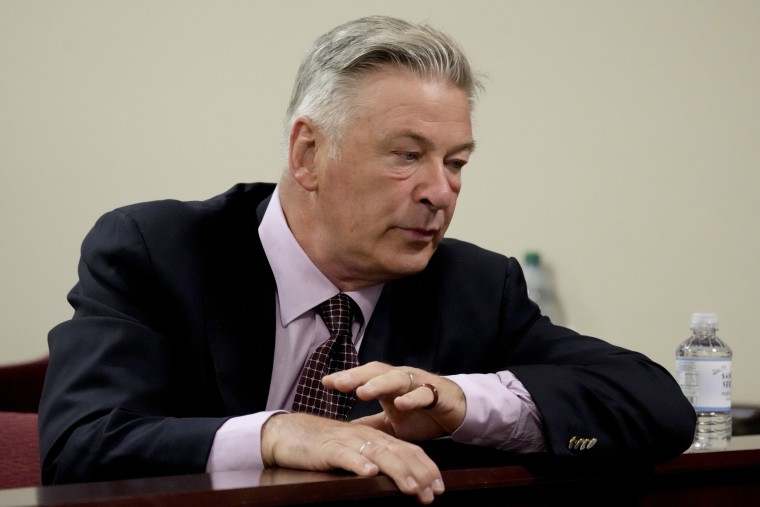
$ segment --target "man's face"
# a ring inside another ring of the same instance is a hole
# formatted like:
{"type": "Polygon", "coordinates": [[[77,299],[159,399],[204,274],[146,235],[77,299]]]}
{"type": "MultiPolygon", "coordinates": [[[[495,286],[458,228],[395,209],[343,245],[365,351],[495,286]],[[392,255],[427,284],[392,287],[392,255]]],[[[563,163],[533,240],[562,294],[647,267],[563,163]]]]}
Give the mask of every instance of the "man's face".
{"type": "Polygon", "coordinates": [[[426,81],[402,71],[378,71],[367,76],[361,81],[355,115],[337,149],[339,156],[331,159],[327,149],[317,150],[316,157],[318,180],[315,237],[319,262],[330,278],[361,286],[384,281],[417,272],[424,268],[443,237],[452,218],[461,184],[461,171],[474,148],[471,129],[470,110],[467,92],[438,81],[426,81]]]}

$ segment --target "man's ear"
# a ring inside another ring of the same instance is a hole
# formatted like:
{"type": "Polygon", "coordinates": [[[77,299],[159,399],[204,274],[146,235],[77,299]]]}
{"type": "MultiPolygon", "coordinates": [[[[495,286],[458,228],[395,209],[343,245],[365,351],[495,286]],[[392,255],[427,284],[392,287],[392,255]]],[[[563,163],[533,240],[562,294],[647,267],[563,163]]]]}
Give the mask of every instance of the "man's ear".
{"type": "Polygon", "coordinates": [[[292,176],[305,190],[310,191],[316,190],[318,183],[316,157],[318,137],[318,129],[309,118],[298,118],[293,125],[290,136],[290,143],[288,159],[290,172],[292,176]]]}

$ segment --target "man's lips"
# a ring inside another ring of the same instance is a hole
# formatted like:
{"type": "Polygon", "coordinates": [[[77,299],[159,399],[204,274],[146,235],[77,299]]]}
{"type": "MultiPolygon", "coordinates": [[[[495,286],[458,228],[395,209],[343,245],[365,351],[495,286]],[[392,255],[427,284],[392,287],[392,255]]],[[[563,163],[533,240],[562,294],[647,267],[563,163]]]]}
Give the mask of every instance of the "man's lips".
{"type": "Polygon", "coordinates": [[[409,238],[414,241],[419,241],[430,242],[437,234],[439,229],[435,228],[428,228],[406,227],[399,227],[404,233],[409,238]]]}

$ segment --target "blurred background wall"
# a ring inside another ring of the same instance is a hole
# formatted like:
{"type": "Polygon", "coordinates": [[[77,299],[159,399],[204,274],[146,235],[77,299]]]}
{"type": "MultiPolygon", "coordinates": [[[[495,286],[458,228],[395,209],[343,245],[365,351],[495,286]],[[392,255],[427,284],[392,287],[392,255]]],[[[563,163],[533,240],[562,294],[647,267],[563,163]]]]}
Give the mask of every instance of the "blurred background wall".
{"type": "Polygon", "coordinates": [[[760,403],[760,348],[755,321],[760,295],[760,198],[760,2],[736,0],[478,0],[290,1],[0,0],[0,363],[15,362],[46,355],[46,334],[51,327],[72,315],[64,297],[76,280],[79,243],[100,214],[119,205],[158,198],[206,199],[241,181],[276,181],[280,170],[279,148],[282,118],[300,56],[314,38],[339,23],[368,14],[388,14],[433,23],[454,35],[464,46],[477,70],[487,74],[487,90],[476,109],[474,129],[479,148],[464,173],[464,190],[449,234],[522,259],[527,250],[540,250],[558,291],[566,326],[643,352],[673,371],[674,349],[687,335],[692,311],[717,311],[722,335],[734,350],[734,401],[760,403]]]}

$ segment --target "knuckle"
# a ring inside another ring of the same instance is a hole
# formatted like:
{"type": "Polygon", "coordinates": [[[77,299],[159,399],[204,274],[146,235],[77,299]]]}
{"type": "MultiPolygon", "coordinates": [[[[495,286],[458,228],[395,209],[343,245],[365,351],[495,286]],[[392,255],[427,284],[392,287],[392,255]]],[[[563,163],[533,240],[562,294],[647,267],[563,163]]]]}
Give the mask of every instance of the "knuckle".
{"type": "Polygon", "coordinates": [[[354,454],[349,448],[342,446],[336,448],[334,456],[340,462],[345,462],[351,459],[354,454]]]}
{"type": "Polygon", "coordinates": [[[397,455],[401,456],[405,458],[411,458],[415,456],[418,456],[424,453],[420,447],[414,444],[399,440],[390,444],[386,447],[386,452],[391,452],[397,455]]]}
{"type": "Polygon", "coordinates": [[[384,443],[376,443],[371,450],[374,456],[382,457],[387,455],[393,451],[384,443]]]}

